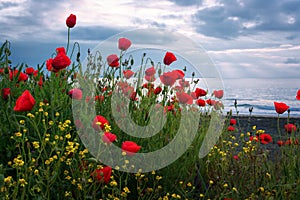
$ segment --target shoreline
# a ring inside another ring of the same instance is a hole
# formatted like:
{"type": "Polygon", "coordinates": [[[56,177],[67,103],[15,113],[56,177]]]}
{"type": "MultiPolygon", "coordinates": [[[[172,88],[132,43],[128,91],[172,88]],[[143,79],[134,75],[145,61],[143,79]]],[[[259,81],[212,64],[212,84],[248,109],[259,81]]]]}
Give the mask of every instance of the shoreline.
{"type": "MultiPolygon", "coordinates": [[[[252,116],[248,116],[244,115],[240,116],[233,115],[230,117],[237,120],[237,127],[240,127],[241,131],[249,131],[253,130],[252,127],[256,125],[256,130],[265,130],[266,133],[268,133],[276,135],[278,134],[278,118],[275,116],[256,116],[258,115],[252,116]],[[250,130],[244,130],[247,129],[252,129],[250,130]]],[[[279,120],[279,124],[280,132],[285,135],[286,130],[285,132],[284,125],[285,125],[289,123],[295,124],[296,126],[300,124],[300,117],[294,117],[280,116],[279,120]]]]}

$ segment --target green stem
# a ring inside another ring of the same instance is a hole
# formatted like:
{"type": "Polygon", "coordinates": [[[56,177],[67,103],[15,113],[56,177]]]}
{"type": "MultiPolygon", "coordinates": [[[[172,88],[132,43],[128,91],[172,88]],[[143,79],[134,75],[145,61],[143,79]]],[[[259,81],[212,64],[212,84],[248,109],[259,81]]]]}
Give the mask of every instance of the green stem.
{"type": "Polygon", "coordinates": [[[67,42],[66,55],[68,52],[70,39],[70,28],[68,28],[68,40],[67,42]]]}
{"type": "Polygon", "coordinates": [[[279,124],[280,120],[280,116],[278,113],[277,124],[277,129],[279,136],[280,140],[281,139],[281,135],[280,126],[280,122],[279,124]]]}

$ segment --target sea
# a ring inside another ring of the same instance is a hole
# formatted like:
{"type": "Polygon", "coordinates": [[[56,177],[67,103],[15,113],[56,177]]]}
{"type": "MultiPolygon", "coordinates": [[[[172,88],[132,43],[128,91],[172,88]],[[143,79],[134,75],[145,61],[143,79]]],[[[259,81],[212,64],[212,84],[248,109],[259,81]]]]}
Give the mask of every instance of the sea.
{"type": "MultiPolygon", "coordinates": [[[[265,79],[257,78],[235,79],[223,79],[224,87],[224,96],[223,100],[224,108],[224,112],[228,112],[231,110],[235,115],[238,110],[239,115],[249,115],[249,108],[253,108],[252,115],[263,116],[277,116],[274,105],[274,102],[283,102],[290,106],[290,117],[300,117],[300,101],[296,99],[296,94],[300,87],[300,76],[299,79],[292,79],[287,78],[281,79],[265,79]],[[234,105],[236,99],[237,103],[237,109],[236,109],[234,105]]],[[[286,112],[281,116],[286,116],[289,114],[286,112]]]]}

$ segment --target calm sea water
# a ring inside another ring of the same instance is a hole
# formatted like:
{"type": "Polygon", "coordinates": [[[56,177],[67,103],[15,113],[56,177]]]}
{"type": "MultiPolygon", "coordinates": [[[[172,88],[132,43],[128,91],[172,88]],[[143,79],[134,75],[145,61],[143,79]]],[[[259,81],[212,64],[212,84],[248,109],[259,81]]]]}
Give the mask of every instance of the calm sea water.
{"type": "MultiPolygon", "coordinates": [[[[296,93],[299,88],[300,90],[300,78],[298,79],[227,79],[223,80],[225,88],[225,97],[223,101],[225,107],[225,111],[231,111],[235,112],[234,103],[236,98],[238,107],[239,114],[245,115],[249,114],[249,108],[253,107],[252,115],[258,115],[277,116],[274,107],[274,101],[283,102],[290,106],[290,116],[300,116],[300,101],[296,100],[296,93]]],[[[282,115],[287,116],[287,112],[282,115]]]]}

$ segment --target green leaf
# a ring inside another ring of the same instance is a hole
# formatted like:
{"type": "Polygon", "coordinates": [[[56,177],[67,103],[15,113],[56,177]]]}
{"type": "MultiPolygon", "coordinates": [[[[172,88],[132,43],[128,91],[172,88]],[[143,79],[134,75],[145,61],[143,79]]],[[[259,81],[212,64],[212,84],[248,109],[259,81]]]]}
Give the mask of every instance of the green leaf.
{"type": "Polygon", "coordinates": [[[0,186],[1,188],[4,184],[4,174],[0,174],[0,186]]]}

